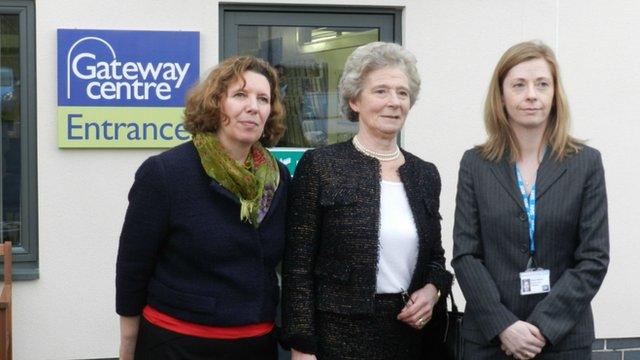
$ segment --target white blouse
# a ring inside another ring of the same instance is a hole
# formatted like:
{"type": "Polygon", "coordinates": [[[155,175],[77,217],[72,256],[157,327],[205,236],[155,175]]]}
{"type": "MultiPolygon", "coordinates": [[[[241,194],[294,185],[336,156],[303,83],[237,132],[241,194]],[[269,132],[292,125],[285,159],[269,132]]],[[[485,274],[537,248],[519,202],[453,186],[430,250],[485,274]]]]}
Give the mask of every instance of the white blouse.
{"type": "Polygon", "coordinates": [[[416,265],[418,253],[418,234],[403,183],[381,180],[381,199],[379,239],[379,254],[377,274],[376,292],[380,294],[385,293],[398,293],[408,289],[416,265]]]}

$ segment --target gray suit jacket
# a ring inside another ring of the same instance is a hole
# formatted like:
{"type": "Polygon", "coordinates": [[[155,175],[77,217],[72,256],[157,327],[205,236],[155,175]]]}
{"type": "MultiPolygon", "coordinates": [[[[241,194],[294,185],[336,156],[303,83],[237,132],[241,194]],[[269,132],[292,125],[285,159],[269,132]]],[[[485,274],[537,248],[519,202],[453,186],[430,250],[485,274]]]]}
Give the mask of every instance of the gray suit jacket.
{"type": "Polygon", "coordinates": [[[609,261],[607,206],[604,174],[600,152],[585,145],[581,151],[558,162],[547,152],[539,167],[536,184],[536,260],[539,267],[549,269],[551,274],[551,292],[544,294],[523,296],[519,294],[519,272],[525,270],[529,256],[528,224],[521,196],[516,184],[515,167],[506,160],[491,162],[484,159],[477,149],[467,150],[461,161],[457,191],[454,234],[454,248],[452,264],[467,302],[462,334],[467,340],[480,344],[499,344],[497,336],[510,325],[518,320],[524,320],[537,326],[548,340],[548,348],[554,351],[590,346],[594,338],[593,318],[590,303],[600,286],[606,273],[609,261]]]}

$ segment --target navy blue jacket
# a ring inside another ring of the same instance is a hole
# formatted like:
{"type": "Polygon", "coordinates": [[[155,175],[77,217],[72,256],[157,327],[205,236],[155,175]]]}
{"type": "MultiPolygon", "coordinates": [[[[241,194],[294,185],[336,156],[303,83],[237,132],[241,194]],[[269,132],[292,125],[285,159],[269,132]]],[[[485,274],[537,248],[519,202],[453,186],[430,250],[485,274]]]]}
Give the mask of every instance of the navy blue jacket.
{"type": "Polygon", "coordinates": [[[124,316],[138,316],[146,304],[175,318],[195,323],[219,326],[233,326],[274,321],[279,297],[279,288],[275,269],[283,256],[285,227],[286,191],[290,176],[286,168],[280,164],[280,182],[269,210],[258,229],[240,220],[240,205],[237,197],[207,176],[202,167],[197,151],[191,141],[145,160],[136,173],[134,183],[129,194],[129,204],[120,238],[116,272],[116,312],[124,316]]]}

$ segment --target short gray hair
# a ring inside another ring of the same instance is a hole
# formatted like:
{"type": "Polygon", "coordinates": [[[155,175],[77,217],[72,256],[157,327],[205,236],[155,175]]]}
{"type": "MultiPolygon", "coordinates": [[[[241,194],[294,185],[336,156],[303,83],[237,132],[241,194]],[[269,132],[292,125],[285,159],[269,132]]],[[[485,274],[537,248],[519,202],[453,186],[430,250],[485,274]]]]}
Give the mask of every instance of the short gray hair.
{"type": "Polygon", "coordinates": [[[385,68],[398,68],[403,71],[409,80],[410,106],[413,106],[417,99],[420,89],[420,79],[416,65],[417,62],[415,56],[398,44],[383,42],[374,42],[359,47],[348,57],[339,83],[340,105],[342,114],[348,119],[354,122],[358,122],[358,114],[351,109],[349,102],[358,98],[362,90],[363,85],[367,75],[373,71],[385,68]]]}

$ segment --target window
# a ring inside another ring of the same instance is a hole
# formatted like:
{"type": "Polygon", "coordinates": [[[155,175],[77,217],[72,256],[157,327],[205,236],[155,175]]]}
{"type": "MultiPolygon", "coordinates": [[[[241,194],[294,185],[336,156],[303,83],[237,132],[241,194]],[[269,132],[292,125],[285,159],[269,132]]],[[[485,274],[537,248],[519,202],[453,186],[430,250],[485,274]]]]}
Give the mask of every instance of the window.
{"type": "Polygon", "coordinates": [[[346,58],[359,46],[374,41],[400,42],[400,28],[401,10],[392,8],[347,7],[227,5],[221,5],[220,59],[236,55],[253,55],[265,59],[279,71],[286,114],[285,123],[287,130],[277,147],[281,149],[290,147],[297,148],[317,147],[347,140],[357,132],[357,124],[344,118],[339,110],[338,84],[346,58]]]}
{"type": "Polygon", "coordinates": [[[0,147],[2,151],[2,159],[0,166],[2,181],[0,188],[0,198],[2,205],[0,212],[2,241],[12,241],[14,257],[14,279],[32,279],[38,277],[37,260],[37,215],[36,158],[35,79],[35,18],[33,1],[0,1],[0,113],[2,129],[0,140],[0,147]]]}

